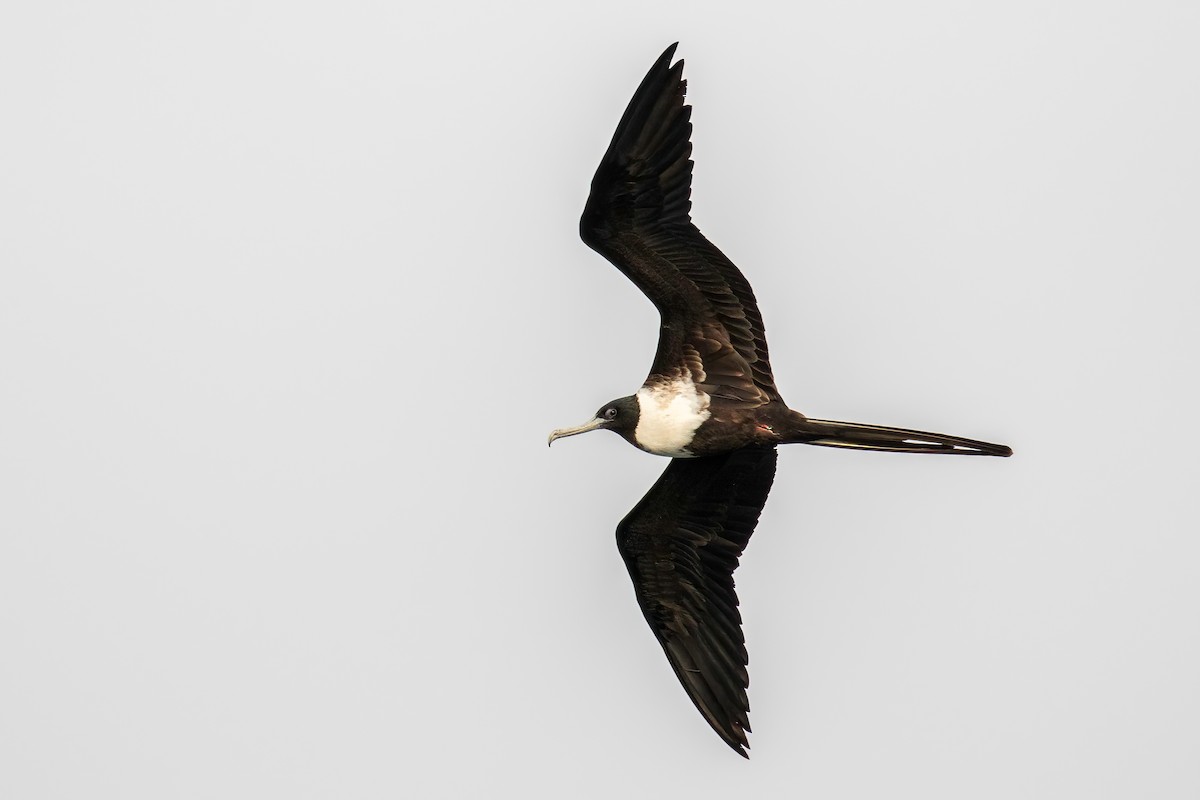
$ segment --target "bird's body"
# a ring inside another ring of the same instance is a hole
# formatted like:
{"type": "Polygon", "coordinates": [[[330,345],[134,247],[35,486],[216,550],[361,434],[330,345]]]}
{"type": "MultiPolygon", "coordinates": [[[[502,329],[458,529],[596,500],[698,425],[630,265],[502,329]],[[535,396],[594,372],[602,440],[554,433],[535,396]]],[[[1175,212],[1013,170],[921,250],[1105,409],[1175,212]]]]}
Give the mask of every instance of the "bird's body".
{"type": "Polygon", "coordinates": [[[646,382],[634,394],[605,404],[587,424],[552,432],[550,440],[602,428],[615,431],[640,450],[673,459],[659,481],[617,527],[618,546],[630,572],[638,602],[684,688],[714,730],[736,751],[746,756],[748,721],[746,656],[732,574],[756,524],[774,478],[777,445],[792,443],[883,451],[1009,456],[1009,447],[958,437],[889,427],[811,419],[787,406],[774,383],[762,319],[752,289],[741,272],[693,226],[690,217],[690,108],[684,104],[683,61],[671,66],[674,44],[655,63],[633,97],[596,172],[580,224],[581,238],[627,276],[659,309],[661,322],[658,349],[646,382]]]}
{"type": "Polygon", "coordinates": [[[671,457],[701,457],[720,454],[747,445],[769,446],[781,443],[789,432],[798,432],[803,424],[803,416],[793,411],[780,401],[773,401],[751,408],[725,405],[714,401],[712,396],[698,388],[689,375],[680,378],[650,381],[635,395],[639,409],[639,418],[632,444],[650,453],[671,457]]]}

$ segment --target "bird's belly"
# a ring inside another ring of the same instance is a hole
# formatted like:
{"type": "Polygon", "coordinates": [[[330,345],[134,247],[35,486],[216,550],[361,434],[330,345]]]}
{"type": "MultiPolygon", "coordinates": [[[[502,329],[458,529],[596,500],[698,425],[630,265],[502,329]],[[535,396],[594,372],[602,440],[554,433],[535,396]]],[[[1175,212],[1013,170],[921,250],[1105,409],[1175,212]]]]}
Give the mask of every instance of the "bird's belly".
{"type": "Polygon", "coordinates": [[[689,376],[667,382],[643,387],[635,394],[639,407],[638,423],[634,435],[637,446],[654,454],[672,457],[690,457],[696,455],[688,449],[698,429],[711,415],[709,408],[710,397],[705,393],[698,390],[689,376]]]}

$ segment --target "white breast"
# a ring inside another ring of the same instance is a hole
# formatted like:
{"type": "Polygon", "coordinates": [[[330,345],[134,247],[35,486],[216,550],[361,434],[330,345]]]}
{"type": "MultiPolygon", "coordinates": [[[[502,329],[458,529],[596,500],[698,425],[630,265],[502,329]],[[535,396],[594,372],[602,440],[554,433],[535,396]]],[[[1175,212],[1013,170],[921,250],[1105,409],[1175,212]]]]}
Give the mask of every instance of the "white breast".
{"type": "Polygon", "coordinates": [[[705,393],[698,390],[689,375],[667,383],[642,387],[635,396],[639,405],[639,418],[634,437],[640,446],[651,453],[673,457],[688,457],[692,455],[687,449],[700,425],[712,416],[709,410],[710,397],[705,393]]]}

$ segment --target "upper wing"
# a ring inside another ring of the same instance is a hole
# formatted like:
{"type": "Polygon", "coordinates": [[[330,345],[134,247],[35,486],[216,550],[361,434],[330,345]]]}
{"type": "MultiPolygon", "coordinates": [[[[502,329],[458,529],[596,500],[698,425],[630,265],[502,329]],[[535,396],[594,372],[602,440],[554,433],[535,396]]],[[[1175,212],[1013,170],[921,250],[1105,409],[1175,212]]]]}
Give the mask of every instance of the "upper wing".
{"type": "Polygon", "coordinates": [[[649,492],[617,527],[617,543],[631,576],[639,605],[683,686],[700,712],[726,743],[743,756],[748,745],[747,657],[732,575],[756,525],[774,478],[777,456],[774,448],[745,448],[717,456],[673,460],[649,492]]]}
{"type": "Polygon", "coordinates": [[[581,238],[634,282],[659,309],[662,321],[659,345],[652,372],[668,374],[685,365],[701,388],[716,397],[758,404],[779,399],[771,371],[763,323],[751,287],[735,265],[704,237],[690,220],[690,197],[692,172],[690,106],[684,105],[686,82],[682,78],[683,61],[670,65],[676,45],[670,46],[654,64],[633,97],[596,172],[580,224],[581,238]]]}

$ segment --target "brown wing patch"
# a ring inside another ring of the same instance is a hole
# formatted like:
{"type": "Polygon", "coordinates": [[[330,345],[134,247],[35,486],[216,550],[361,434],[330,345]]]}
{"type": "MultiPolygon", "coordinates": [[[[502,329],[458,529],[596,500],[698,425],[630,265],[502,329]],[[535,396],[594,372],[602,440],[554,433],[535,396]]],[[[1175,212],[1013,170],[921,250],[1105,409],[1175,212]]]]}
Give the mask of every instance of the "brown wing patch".
{"type": "Polygon", "coordinates": [[[713,324],[698,326],[697,331],[688,340],[685,352],[694,352],[702,364],[702,378],[694,378],[699,389],[715,400],[728,402],[747,407],[757,407],[771,402],[771,398],[755,380],[752,369],[743,356],[725,338],[725,329],[713,324]]]}

